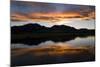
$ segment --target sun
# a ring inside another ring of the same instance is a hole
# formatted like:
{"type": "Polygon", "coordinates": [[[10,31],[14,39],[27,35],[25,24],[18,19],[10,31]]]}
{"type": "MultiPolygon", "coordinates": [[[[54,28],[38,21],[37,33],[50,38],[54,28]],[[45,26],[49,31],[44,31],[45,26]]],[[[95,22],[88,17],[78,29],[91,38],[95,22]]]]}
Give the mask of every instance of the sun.
{"type": "Polygon", "coordinates": [[[63,20],[58,22],[55,22],[55,25],[63,25],[67,23],[70,23],[70,21],[66,19],[63,20]]]}

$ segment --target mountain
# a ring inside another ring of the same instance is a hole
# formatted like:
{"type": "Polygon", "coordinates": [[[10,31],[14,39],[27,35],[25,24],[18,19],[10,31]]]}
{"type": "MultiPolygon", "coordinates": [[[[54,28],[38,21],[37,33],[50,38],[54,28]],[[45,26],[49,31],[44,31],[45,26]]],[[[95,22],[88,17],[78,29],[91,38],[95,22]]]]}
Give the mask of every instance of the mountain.
{"type": "Polygon", "coordinates": [[[36,44],[40,42],[48,40],[52,40],[56,42],[57,41],[62,41],[71,40],[77,37],[80,37],[93,36],[95,35],[95,30],[83,29],[76,29],[73,27],[62,25],[56,25],[50,28],[43,26],[42,26],[38,24],[25,24],[27,25],[19,26],[15,26],[11,27],[11,42],[14,43],[20,43],[18,42],[23,43],[33,44],[33,42],[36,44]]]}
{"type": "Polygon", "coordinates": [[[64,33],[69,34],[67,33],[74,34],[91,34],[91,35],[95,33],[95,31],[94,30],[82,29],[76,29],[73,27],[62,25],[54,25],[54,26],[50,28],[43,26],[42,26],[38,24],[25,24],[27,25],[19,26],[15,26],[11,27],[11,33],[14,34],[28,33],[33,33],[31,34],[37,33],[41,33],[39,34],[44,33],[49,33],[47,34],[52,33],[64,33]]]}

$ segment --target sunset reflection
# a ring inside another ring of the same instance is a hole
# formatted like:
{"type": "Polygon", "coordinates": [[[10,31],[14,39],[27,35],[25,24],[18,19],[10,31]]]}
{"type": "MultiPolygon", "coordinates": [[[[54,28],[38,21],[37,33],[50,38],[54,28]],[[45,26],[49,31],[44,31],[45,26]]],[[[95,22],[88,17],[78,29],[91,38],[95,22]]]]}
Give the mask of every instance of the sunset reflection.
{"type": "Polygon", "coordinates": [[[88,53],[90,49],[87,47],[80,47],[82,46],[78,47],[75,47],[63,44],[58,45],[52,44],[54,45],[50,45],[46,46],[48,45],[44,46],[41,46],[41,49],[40,47],[30,48],[20,48],[12,49],[12,56],[18,56],[28,54],[37,55],[35,56],[47,55],[54,56],[59,55],[57,56],[61,55],[65,55],[76,54],[84,53],[88,53]]]}

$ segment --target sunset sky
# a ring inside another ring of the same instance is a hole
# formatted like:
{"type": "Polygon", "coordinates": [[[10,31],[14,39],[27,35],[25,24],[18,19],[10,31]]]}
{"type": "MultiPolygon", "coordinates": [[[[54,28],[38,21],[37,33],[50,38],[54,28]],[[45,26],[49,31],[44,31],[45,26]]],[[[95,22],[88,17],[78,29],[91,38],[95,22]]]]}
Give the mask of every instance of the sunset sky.
{"type": "Polygon", "coordinates": [[[95,28],[94,24],[95,26],[95,6],[81,5],[64,4],[51,3],[47,3],[33,2],[17,1],[11,1],[11,26],[15,26],[15,25],[17,26],[26,24],[31,23],[37,23],[44,26],[49,27],[53,26],[54,25],[64,25],[71,26],[77,28],[77,29],[82,28],[94,29],[95,28]]]}

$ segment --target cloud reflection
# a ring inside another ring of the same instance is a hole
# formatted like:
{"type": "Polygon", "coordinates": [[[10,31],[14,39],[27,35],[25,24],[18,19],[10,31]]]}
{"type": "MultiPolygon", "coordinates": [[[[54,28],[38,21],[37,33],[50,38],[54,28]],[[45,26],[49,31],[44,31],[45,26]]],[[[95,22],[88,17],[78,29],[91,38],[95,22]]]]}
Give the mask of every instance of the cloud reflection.
{"type": "Polygon", "coordinates": [[[78,46],[80,47],[71,46],[71,44],[66,44],[68,43],[64,44],[66,43],[59,43],[53,44],[55,43],[50,44],[46,44],[46,42],[44,45],[42,44],[38,46],[36,46],[29,48],[12,48],[11,52],[12,50],[11,54],[12,52],[12,56],[19,56],[28,54],[32,54],[34,57],[34,55],[37,56],[47,55],[54,56],[59,55],[57,56],[62,55],[71,55],[76,54],[87,53],[91,52],[92,49],[93,51],[93,47],[87,46],[78,46]],[[90,47],[90,48],[89,49],[89,47],[90,47]]]}

